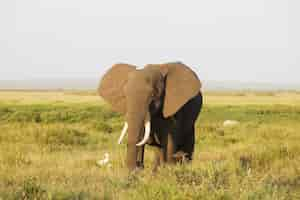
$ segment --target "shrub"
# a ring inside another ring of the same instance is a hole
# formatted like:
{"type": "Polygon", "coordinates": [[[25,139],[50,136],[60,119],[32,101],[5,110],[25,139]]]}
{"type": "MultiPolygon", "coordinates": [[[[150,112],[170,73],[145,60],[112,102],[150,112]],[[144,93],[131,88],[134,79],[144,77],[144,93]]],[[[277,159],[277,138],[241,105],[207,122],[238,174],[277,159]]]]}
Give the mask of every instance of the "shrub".
{"type": "Polygon", "coordinates": [[[46,190],[42,187],[35,177],[28,177],[23,183],[21,189],[19,189],[16,193],[15,199],[26,199],[30,200],[39,199],[48,199],[48,195],[46,190]]]}

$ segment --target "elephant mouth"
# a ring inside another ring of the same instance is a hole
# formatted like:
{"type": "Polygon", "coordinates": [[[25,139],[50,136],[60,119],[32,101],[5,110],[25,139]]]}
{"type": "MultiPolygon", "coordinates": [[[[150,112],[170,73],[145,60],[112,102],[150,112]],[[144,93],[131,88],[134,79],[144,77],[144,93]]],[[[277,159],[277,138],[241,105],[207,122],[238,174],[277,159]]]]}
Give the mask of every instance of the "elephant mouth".
{"type": "MultiPolygon", "coordinates": [[[[141,146],[145,144],[146,144],[146,143],[150,136],[151,128],[151,123],[150,121],[146,121],[145,126],[145,131],[144,138],[140,142],[135,145],[137,146],[141,146]]],[[[125,122],[120,136],[118,140],[118,144],[121,144],[122,141],[127,132],[128,128],[128,124],[129,123],[125,122]]]]}
{"type": "Polygon", "coordinates": [[[160,110],[161,112],[161,107],[162,105],[160,101],[152,101],[149,106],[149,111],[150,109],[151,116],[153,116],[159,113],[160,110]]]}

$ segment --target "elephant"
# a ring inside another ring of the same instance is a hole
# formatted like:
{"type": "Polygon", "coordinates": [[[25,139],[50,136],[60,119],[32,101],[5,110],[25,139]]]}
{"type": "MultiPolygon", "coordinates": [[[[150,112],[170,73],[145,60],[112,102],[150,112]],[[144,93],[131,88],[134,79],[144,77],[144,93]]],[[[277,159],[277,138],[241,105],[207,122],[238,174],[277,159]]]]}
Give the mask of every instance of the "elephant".
{"type": "Polygon", "coordinates": [[[149,64],[140,69],[137,66],[123,63],[114,64],[103,76],[98,87],[98,94],[107,102],[112,105],[112,110],[125,115],[125,122],[118,143],[120,144],[127,132],[128,133],[127,150],[127,156],[126,163],[129,171],[138,170],[144,168],[144,150],[145,144],[154,146],[156,150],[153,170],[156,170],[161,164],[182,162],[184,160],[191,161],[193,157],[195,141],[195,123],[201,111],[203,99],[201,89],[201,83],[195,72],[191,68],[180,62],[169,62],[171,63],[153,64],[149,64]]]}

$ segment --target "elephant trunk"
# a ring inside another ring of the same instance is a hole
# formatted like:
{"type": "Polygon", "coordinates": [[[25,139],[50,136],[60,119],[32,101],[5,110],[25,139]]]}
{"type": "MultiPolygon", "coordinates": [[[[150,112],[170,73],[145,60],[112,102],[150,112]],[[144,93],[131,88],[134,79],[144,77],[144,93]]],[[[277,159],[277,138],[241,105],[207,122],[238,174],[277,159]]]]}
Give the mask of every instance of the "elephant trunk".
{"type": "Polygon", "coordinates": [[[139,141],[141,130],[142,128],[143,130],[143,121],[137,122],[138,121],[133,122],[129,121],[128,126],[128,134],[127,153],[127,165],[130,171],[135,169],[137,166],[137,155],[138,157],[137,147],[136,145],[139,141]]]}
{"type": "Polygon", "coordinates": [[[137,163],[142,162],[144,161],[142,160],[138,160],[143,158],[143,156],[137,154],[140,152],[138,152],[147,141],[150,135],[150,115],[148,111],[144,111],[146,112],[140,112],[139,114],[131,115],[128,113],[127,119],[128,125],[128,134],[127,155],[127,165],[129,169],[129,170],[133,170],[137,167],[137,163]],[[145,125],[146,122],[146,127],[145,125]]]}

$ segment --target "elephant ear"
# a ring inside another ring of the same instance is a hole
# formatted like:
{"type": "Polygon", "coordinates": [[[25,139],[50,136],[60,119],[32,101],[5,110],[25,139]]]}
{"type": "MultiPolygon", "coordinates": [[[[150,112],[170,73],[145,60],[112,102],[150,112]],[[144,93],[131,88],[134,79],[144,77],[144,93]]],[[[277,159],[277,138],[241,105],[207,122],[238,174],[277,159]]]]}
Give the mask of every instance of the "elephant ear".
{"type": "Polygon", "coordinates": [[[116,64],[112,66],[112,68],[105,73],[100,82],[98,89],[98,94],[102,97],[109,103],[112,105],[112,109],[117,112],[124,114],[126,113],[126,98],[124,92],[124,87],[127,82],[128,78],[128,74],[136,70],[136,66],[131,65],[127,64],[116,64]]]}
{"type": "Polygon", "coordinates": [[[166,84],[164,105],[163,109],[163,113],[164,117],[168,117],[174,114],[185,104],[193,97],[197,95],[200,91],[201,87],[201,83],[196,74],[190,68],[185,65],[181,63],[168,63],[161,65],[161,69],[162,73],[166,76],[166,84]]]}

